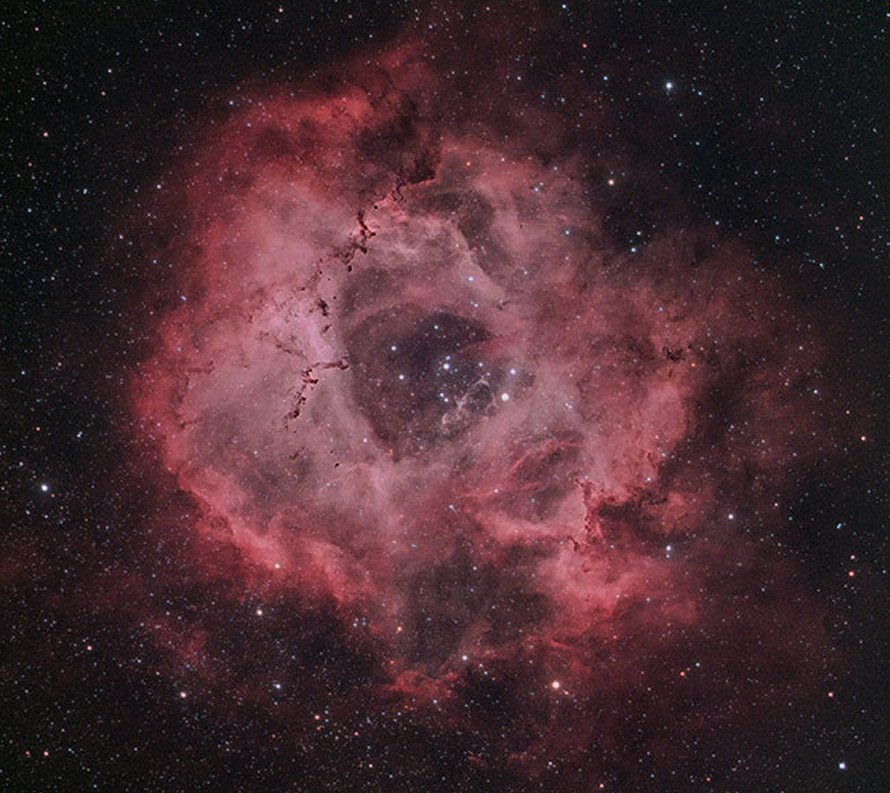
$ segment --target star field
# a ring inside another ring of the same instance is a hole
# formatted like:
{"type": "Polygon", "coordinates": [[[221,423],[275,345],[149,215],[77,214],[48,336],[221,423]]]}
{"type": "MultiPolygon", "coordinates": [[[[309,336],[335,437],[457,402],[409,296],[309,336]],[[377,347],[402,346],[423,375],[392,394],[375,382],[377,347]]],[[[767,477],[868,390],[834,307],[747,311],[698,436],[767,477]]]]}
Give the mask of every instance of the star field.
{"type": "Polygon", "coordinates": [[[888,123],[887,12],[876,4],[472,3],[150,3],[132,7],[98,2],[89,5],[17,3],[0,11],[2,157],[0,219],[3,264],[3,478],[0,788],[5,790],[582,791],[883,791],[890,776],[887,571],[888,123]]]}

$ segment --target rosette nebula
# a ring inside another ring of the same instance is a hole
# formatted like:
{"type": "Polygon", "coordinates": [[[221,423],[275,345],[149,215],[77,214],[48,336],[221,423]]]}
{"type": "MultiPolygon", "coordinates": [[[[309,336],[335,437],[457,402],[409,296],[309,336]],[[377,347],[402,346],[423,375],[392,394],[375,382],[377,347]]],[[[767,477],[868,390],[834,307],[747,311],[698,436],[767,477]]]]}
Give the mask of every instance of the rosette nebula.
{"type": "MultiPolygon", "coordinates": [[[[0,583],[13,594],[3,622],[11,653],[0,665],[12,728],[0,744],[20,765],[0,763],[0,789],[21,790],[297,791],[301,793],[648,793],[881,790],[882,695],[886,613],[881,439],[885,324],[863,239],[877,251],[879,226],[860,177],[867,148],[836,144],[822,104],[796,106],[772,77],[797,19],[790,13],[743,70],[715,45],[742,35],[636,13],[647,38],[617,11],[559,4],[435,8],[401,20],[393,8],[339,3],[308,10],[239,8],[225,34],[181,11],[176,36],[157,7],[106,39],[133,61],[130,98],[115,89],[119,62],[97,57],[95,92],[109,108],[84,135],[97,179],[82,179],[83,152],[69,148],[46,201],[23,201],[21,223],[47,250],[20,259],[60,263],[17,289],[52,296],[18,307],[23,352],[8,371],[37,388],[10,413],[28,439],[10,470],[23,487],[22,529],[1,545],[0,583]],[[47,214],[51,205],[95,201],[93,226],[47,214]]],[[[41,90],[81,90],[64,70],[36,71],[41,90]]],[[[852,104],[843,111],[859,139],[879,128],[852,104]]],[[[63,131],[44,119],[28,133],[49,151],[63,131]]],[[[28,35],[55,36],[49,22],[29,20],[28,35]]],[[[787,70],[817,74],[792,52],[787,70]]],[[[26,165],[43,174],[39,150],[26,165]]]]}
{"type": "MultiPolygon", "coordinates": [[[[374,760],[383,739],[445,742],[470,779],[501,780],[501,786],[544,784],[555,772],[588,790],[623,780],[637,790],[676,767],[695,763],[706,785],[709,747],[770,716],[773,703],[805,696],[828,657],[818,614],[782,548],[779,513],[789,478],[813,452],[814,425],[803,399],[823,346],[810,321],[740,243],[699,228],[670,228],[640,249],[618,246],[604,228],[607,196],[621,177],[591,173],[589,158],[568,144],[558,117],[500,113],[496,123],[458,109],[463,96],[406,45],[319,87],[259,90],[219,123],[201,131],[198,152],[174,174],[176,234],[158,255],[175,261],[177,304],[159,311],[155,349],[132,378],[132,404],[145,440],[158,454],[159,487],[186,496],[185,518],[164,517],[162,531],[188,535],[187,576],[217,597],[220,616],[182,625],[192,687],[228,692],[234,721],[240,709],[269,711],[277,738],[311,759],[313,737],[348,716],[378,749],[354,762],[391,771],[396,758],[374,760]],[[224,614],[241,611],[254,622],[240,649],[224,614]]],[[[410,763],[419,774],[435,765],[414,747],[410,763]]]]}

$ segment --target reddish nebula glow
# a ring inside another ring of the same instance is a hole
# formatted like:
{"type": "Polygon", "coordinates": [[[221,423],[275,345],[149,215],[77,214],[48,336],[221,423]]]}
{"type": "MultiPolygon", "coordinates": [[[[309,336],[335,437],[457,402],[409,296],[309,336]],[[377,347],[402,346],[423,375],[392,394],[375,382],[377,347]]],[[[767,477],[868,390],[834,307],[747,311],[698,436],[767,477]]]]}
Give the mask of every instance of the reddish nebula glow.
{"type": "MultiPolygon", "coordinates": [[[[435,710],[444,724],[497,734],[504,718],[512,723],[497,760],[538,774],[542,747],[558,747],[565,758],[597,746],[597,769],[627,749],[671,740],[666,728],[692,735],[777,695],[795,697],[811,683],[807,659],[825,654],[819,619],[776,540],[787,479],[816,448],[802,394],[823,352],[779,280],[755,263],[741,244],[695,228],[672,229],[637,249],[614,242],[582,155],[572,149],[542,153],[540,141],[558,133],[556,118],[514,119],[509,134],[472,113],[462,120],[444,83],[406,46],[324,88],[258,90],[218,124],[195,131],[204,142],[169,180],[179,213],[175,240],[161,254],[175,263],[179,303],[158,316],[155,348],[132,380],[132,404],[143,434],[160,455],[159,488],[184,493],[190,506],[187,520],[166,519],[160,533],[189,533],[188,566],[195,581],[223,579],[229,604],[258,604],[283,596],[309,610],[323,608],[371,661],[363,696],[420,714],[435,710]],[[627,708],[646,712],[651,731],[644,737],[624,727],[627,708]]],[[[161,630],[180,659],[206,657],[214,628],[195,623],[161,630]]],[[[206,683],[251,693],[251,677],[228,675],[223,662],[195,662],[206,683]]]]}

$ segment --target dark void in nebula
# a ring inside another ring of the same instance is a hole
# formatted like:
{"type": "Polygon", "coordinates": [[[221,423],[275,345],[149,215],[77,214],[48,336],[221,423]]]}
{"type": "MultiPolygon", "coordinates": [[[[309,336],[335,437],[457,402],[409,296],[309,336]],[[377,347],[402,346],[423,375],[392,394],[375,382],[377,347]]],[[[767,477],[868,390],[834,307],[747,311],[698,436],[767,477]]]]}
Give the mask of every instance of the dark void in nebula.
{"type": "MultiPolygon", "coordinates": [[[[819,448],[805,394],[830,345],[788,286],[718,227],[666,222],[660,236],[638,246],[619,241],[606,224],[631,164],[605,136],[595,151],[579,144],[566,115],[511,107],[484,74],[454,81],[414,43],[403,42],[314,80],[248,86],[220,117],[194,123],[192,148],[163,174],[168,189],[157,210],[166,228],[163,244],[146,231],[141,244],[173,267],[175,296],[153,315],[154,344],[129,381],[139,438],[133,468],[156,488],[151,534],[179,549],[177,566],[156,565],[149,580],[129,584],[129,609],[179,697],[235,725],[246,722],[311,770],[316,747],[336,732],[344,760],[374,779],[375,767],[430,787],[449,768],[473,790],[661,790],[673,769],[705,786],[754,728],[761,737],[778,709],[820,690],[832,656],[820,613],[782,540],[782,508],[819,448]],[[192,602],[173,617],[143,594],[160,581],[183,588],[192,602]]],[[[606,110],[591,101],[585,122],[589,142],[606,110]]]]}

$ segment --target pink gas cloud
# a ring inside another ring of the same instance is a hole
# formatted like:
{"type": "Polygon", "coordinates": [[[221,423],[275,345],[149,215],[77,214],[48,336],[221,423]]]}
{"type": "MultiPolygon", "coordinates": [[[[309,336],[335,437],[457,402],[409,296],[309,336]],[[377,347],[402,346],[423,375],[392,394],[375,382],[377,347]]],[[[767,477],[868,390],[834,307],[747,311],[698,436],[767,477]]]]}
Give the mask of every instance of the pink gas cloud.
{"type": "MultiPolygon", "coordinates": [[[[802,696],[828,653],[815,609],[782,551],[779,506],[794,475],[819,448],[804,391],[826,348],[787,288],[737,242],[699,228],[668,228],[640,249],[615,243],[583,152],[542,150],[545,139],[559,140],[561,119],[544,115],[488,125],[480,112],[460,113],[459,97],[413,46],[402,46],[345,70],[345,77],[299,91],[259,87],[221,122],[198,127],[195,154],[175,167],[166,212],[176,218],[176,235],[159,253],[174,264],[178,304],[157,315],[154,347],[131,381],[131,404],[143,440],[156,452],[158,489],[187,497],[187,517],[164,518],[160,532],[189,535],[189,572],[197,582],[225,580],[223,608],[278,596],[333,614],[345,636],[357,631],[374,671],[363,695],[422,715],[434,712],[449,727],[498,734],[498,712],[513,721],[497,757],[473,762],[512,764],[538,774],[548,750],[573,758],[596,747],[596,769],[637,741],[648,745],[709,728],[776,695],[802,696]],[[627,710],[647,709],[651,732],[628,735],[627,710]],[[758,680],[746,694],[714,680],[758,680]]],[[[262,686],[212,658],[212,629],[196,624],[161,632],[208,682],[248,697],[262,686]]]]}

